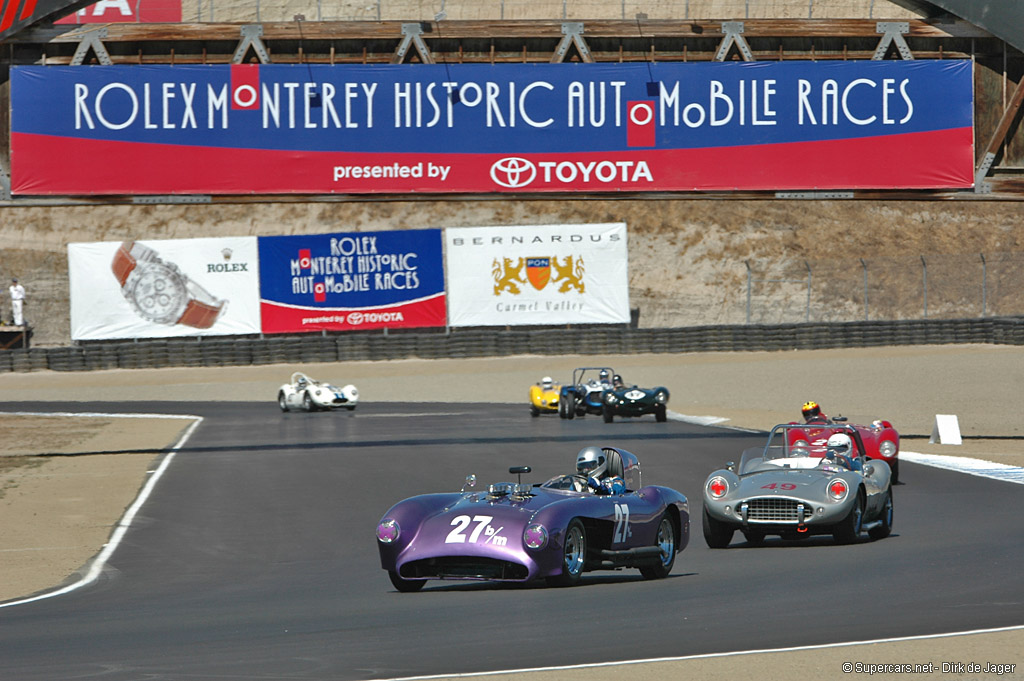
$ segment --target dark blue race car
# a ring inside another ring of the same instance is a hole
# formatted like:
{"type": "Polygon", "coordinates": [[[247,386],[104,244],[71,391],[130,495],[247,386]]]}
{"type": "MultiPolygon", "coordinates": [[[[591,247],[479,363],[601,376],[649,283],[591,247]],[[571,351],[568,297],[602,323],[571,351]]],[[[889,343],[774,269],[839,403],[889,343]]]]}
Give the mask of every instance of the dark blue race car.
{"type": "Polygon", "coordinates": [[[574,370],[571,384],[563,386],[560,394],[559,413],[561,417],[570,419],[588,414],[601,414],[606,422],[612,422],[615,416],[641,416],[647,414],[654,414],[658,422],[667,421],[667,405],[669,393],[666,387],[644,388],[624,385],[620,376],[609,367],[581,367],[574,370]]]}

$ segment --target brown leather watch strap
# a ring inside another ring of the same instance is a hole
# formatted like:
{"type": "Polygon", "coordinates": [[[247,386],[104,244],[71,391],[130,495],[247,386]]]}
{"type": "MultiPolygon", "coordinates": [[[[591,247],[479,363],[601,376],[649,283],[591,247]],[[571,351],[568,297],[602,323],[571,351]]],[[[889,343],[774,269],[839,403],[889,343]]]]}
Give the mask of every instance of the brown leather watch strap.
{"type": "Polygon", "coordinates": [[[112,262],[112,270],[120,285],[124,286],[130,273],[133,271],[137,264],[135,259],[131,254],[131,250],[134,244],[134,241],[124,241],[119,247],[112,262]]]}
{"type": "Polygon", "coordinates": [[[178,323],[202,329],[210,328],[214,323],[219,315],[222,305],[214,306],[192,299],[188,303],[181,317],[179,318],[178,323]]]}

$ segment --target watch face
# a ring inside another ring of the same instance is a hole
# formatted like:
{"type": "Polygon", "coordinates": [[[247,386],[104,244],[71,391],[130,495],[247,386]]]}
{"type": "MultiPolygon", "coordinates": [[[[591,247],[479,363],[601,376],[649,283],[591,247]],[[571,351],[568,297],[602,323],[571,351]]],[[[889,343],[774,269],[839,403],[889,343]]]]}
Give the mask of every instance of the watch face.
{"type": "Polygon", "coordinates": [[[187,302],[186,284],[182,276],[173,268],[162,262],[140,264],[133,272],[124,289],[125,296],[136,312],[143,318],[156,323],[173,324],[177,322],[184,312],[187,302]]]}

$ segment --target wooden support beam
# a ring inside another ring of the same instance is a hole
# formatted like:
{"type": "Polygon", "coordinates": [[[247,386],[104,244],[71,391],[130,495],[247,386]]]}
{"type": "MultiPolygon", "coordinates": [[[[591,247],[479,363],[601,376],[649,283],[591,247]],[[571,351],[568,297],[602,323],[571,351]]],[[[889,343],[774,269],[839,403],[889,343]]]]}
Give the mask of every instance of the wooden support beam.
{"type": "Polygon", "coordinates": [[[975,173],[975,193],[987,193],[991,191],[991,186],[984,182],[984,178],[988,175],[999,151],[1005,142],[1006,136],[1024,101],[1024,78],[1023,76],[1014,91],[1014,93],[985,149],[985,153],[975,173]]]}

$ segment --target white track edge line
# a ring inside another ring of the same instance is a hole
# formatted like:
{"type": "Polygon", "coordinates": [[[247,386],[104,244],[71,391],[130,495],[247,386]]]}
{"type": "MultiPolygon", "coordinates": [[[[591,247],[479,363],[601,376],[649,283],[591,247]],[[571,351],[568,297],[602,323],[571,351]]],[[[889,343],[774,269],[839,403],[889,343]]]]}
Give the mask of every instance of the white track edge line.
{"type": "MultiPolygon", "coordinates": [[[[163,458],[157,469],[152,473],[133,503],[125,512],[101,552],[92,560],[86,573],[77,581],[55,590],[30,597],[0,604],[0,608],[12,607],[67,594],[91,583],[98,578],[110,557],[119,545],[141,507],[149,497],[157,482],[167,469],[178,451],[185,444],[202,421],[204,417],[196,416],[161,415],[165,418],[192,418],[193,422],[163,458]]],[[[94,416],[126,416],[128,415],[97,414],[94,416]]],[[[149,415],[153,417],[162,417],[159,415],[149,415]]]]}
{"type": "Polygon", "coordinates": [[[376,679],[373,681],[425,681],[438,679],[473,678],[503,675],[605,668],[631,665],[675,662],[732,657],[761,654],[784,653],[851,647],[865,645],[906,642],[950,638],[954,637],[1017,631],[1024,631],[1024,625],[935,634],[890,638],[768,649],[759,649],[718,653],[711,653],[672,657],[653,658],[613,662],[543,667],[468,673],[428,675],[376,679]]]}

